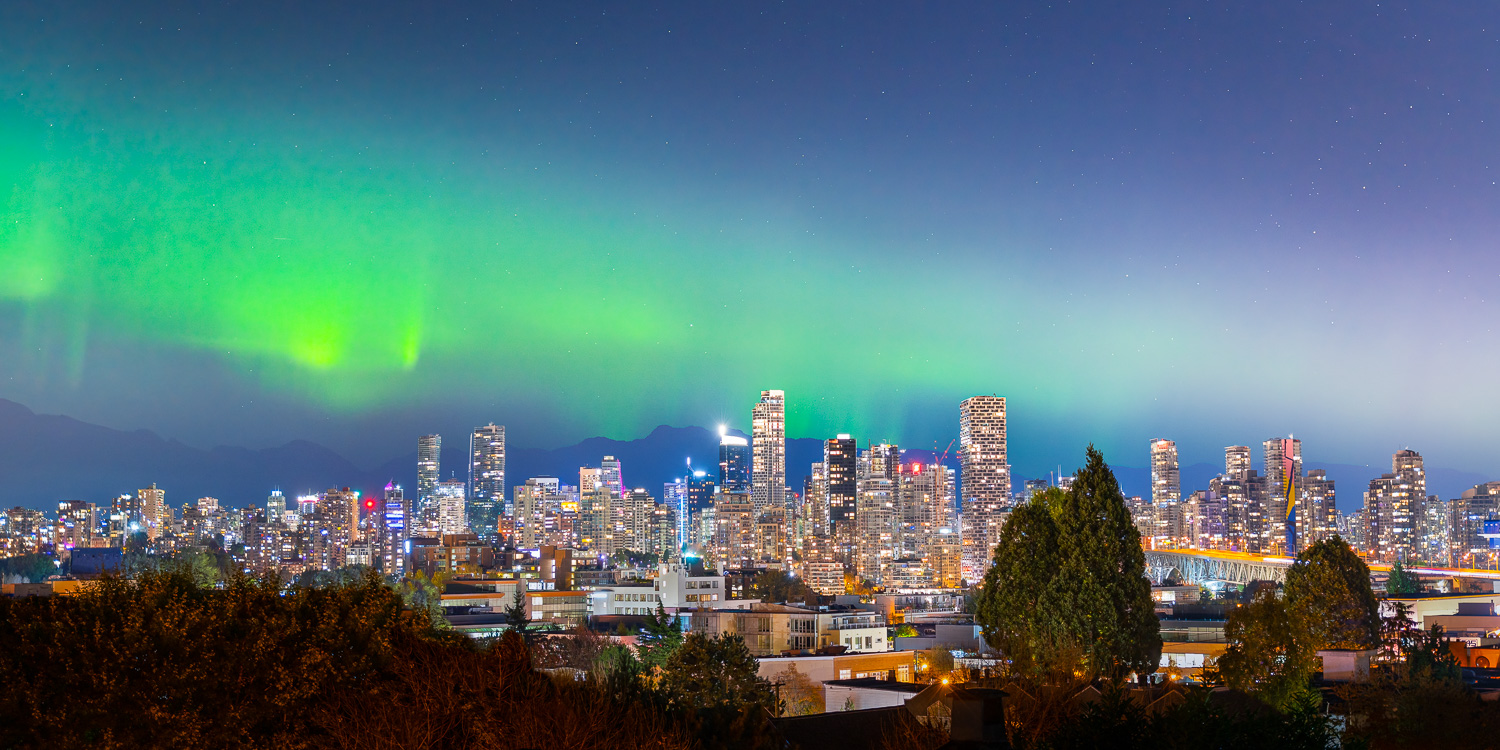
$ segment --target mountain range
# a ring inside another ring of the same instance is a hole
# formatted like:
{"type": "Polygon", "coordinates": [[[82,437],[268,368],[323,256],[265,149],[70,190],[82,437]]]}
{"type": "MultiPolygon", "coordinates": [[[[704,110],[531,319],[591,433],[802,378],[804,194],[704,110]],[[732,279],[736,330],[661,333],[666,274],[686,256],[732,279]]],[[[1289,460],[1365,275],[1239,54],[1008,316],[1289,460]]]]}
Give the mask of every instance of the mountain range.
{"type": "MultiPolygon", "coordinates": [[[[66,416],[37,414],[23,405],[0,398],[0,505],[48,509],[65,500],[86,500],[100,504],[153,483],[165,490],[172,505],[209,495],[234,508],[262,503],[273,488],[292,496],[340,486],[376,493],[389,482],[415,488],[416,451],[366,469],[325,446],[299,439],[267,450],[222,446],[202,450],[145,430],[123,431],[84,422],[66,416]]],[[[596,437],[556,449],[510,447],[507,457],[507,480],[514,486],[533,476],[554,476],[575,485],[579,466],[597,466],[606,454],[620,459],[625,483],[660,495],[662,484],[685,474],[688,464],[717,475],[717,432],[701,427],[674,427],[662,425],[643,438],[625,441],[596,437]]],[[[1366,483],[1387,469],[1380,467],[1306,462],[1307,469],[1324,469],[1336,482],[1340,507],[1347,511],[1359,507],[1366,483]]],[[[788,485],[799,490],[810,464],[822,459],[822,441],[812,437],[787,440],[788,485]]],[[[1429,491],[1447,499],[1488,478],[1477,473],[1432,467],[1428,471],[1429,491]]],[[[1150,490],[1150,468],[1112,466],[1126,495],[1148,495],[1150,490]]],[[[1221,471],[1220,465],[1201,463],[1181,467],[1184,492],[1207,487],[1208,480],[1221,471]]],[[[465,477],[466,444],[442,461],[442,476],[465,477]]],[[[930,463],[938,457],[930,450],[906,450],[903,458],[930,463]]],[[[956,468],[956,458],[950,454],[944,463],[956,468]]],[[[1019,490],[1024,477],[1012,479],[1019,490]]]]}

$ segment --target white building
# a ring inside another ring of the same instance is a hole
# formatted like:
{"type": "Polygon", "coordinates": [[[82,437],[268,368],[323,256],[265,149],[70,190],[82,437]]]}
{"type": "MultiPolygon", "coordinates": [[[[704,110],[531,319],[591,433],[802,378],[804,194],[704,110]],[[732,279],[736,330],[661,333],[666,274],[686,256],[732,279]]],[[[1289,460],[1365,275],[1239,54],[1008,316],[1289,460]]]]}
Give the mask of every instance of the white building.
{"type": "MultiPolygon", "coordinates": [[[[658,566],[656,578],[649,582],[617,585],[600,588],[590,594],[590,615],[643,615],[655,613],[658,601],[666,612],[674,614],[680,611],[702,608],[717,609],[728,605],[724,577],[716,575],[691,576],[684,566],[676,563],[662,563],[658,566]]],[[[734,606],[744,606],[746,601],[735,601],[734,606]]]]}
{"type": "Polygon", "coordinates": [[[975,580],[989,564],[990,552],[998,541],[1010,500],[1010,480],[1007,450],[1005,398],[996,396],[974,396],[960,403],[959,455],[961,464],[964,564],[971,580],[975,580]]]}
{"type": "Polygon", "coordinates": [[[752,410],[752,498],[756,515],[770,507],[785,508],[786,471],[785,466],[785,401],[784,392],[780,390],[767,390],[761,392],[760,400],[752,410]]]}

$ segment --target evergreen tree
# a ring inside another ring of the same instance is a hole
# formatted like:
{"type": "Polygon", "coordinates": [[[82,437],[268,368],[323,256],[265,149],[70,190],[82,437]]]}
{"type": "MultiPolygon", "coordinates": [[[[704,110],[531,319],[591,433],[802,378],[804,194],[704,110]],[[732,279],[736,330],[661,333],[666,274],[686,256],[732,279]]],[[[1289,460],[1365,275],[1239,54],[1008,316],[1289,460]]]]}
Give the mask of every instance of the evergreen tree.
{"type": "Polygon", "coordinates": [[[1391,596],[1410,596],[1420,593],[1420,585],[1417,578],[1407,571],[1402,561],[1398,561],[1393,564],[1387,584],[1387,593],[1391,596]]]}
{"type": "Polygon", "coordinates": [[[1158,667],[1162,644],[1149,581],[1145,576],[1144,549],[1117,481],[1101,453],[1090,444],[1085,467],[1076,472],[1074,484],[1053,513],[1059,529],[1060,565],[1058,587],[1069,605],[1066,610],[1079,637],[1089,672],[1118,681],[1132,673],[1150,674],[1158,667]]]}
{"type": "Polygon", "coordinates": [[[770,709],[774,703],[774,697],[768,682],[758,676],[758,662],[739,636],[710,637],[701,633],[691,633],[664,664],[660,687],[674,705],[695,709],[729,708],[734,709],[754,704],[770,709]]]}
{"type": "Polygon", "coordinates": [[[505,608],[504,613],[508,621],[516,630],[524,632],[530,621],[530,617],[526,610],[522,587],[518,586],[513,596],[511,604],[505,608]]]}
{"type": "Polygon", "coordinates": [[[1067,615],[1061,593],[1055,586],[1061,561],[1057,528],[1051,509],[1059,503],[1064,492],[1054,488],[1015,510],[1003,529],[976,603],[976,621],[983,626],[986,641],[1011,661],[1013,669],[1020,674],[1037,676],[1065,668],[1063,654],[1077,651],[1077,632],[1067,615]]]}
{"type": "Polygon", "coordinates": [[[1161,642],[1140,539],[1115,478],[1099,452],[1090,445],[1086,467],[1078,471],[1071,491],[1050,490],[1014,512],[1002,532],[976,608],[976,621],[984,627],[987,640],[1009,658],[1018,673],[1034,676],[1070,674],[1077,665],[1091,675],[1118,681],[1132,673],[1154,673],[1160,659],[1161,642]]]}
{"type": "Polygon", "coordinates": [[[667,614],[662,603],[658,600],[656,609],[647,622],[638,642],[638,649],[641,661],[647,670],[665,663],[682,644],[683,636],[680,624],[676,616],[667,614]]]}
{"type": "Polygon", "coordinates": [[[1285,591],[1288,607],[1298,611],[1311,626],[1316,648],[1369,649],[1380,643],[1380,622],[1377,603],[1369,582],[1369,569],[1347,543],[1337,536],[1316,543],[1303,550],[1287,574],[1285,591]]]}

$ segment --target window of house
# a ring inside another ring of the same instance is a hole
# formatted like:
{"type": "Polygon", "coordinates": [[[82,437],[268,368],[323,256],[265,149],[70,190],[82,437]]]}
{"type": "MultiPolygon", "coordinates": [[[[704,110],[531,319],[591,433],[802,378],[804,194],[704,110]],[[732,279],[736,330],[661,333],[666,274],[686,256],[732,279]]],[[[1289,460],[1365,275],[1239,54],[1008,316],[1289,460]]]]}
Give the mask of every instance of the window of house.
{"type": "Polygon", "coordinates": [[[839,671],[839,679],[844,680],[851,679],[851,670],[844,669],[839,671]]]}

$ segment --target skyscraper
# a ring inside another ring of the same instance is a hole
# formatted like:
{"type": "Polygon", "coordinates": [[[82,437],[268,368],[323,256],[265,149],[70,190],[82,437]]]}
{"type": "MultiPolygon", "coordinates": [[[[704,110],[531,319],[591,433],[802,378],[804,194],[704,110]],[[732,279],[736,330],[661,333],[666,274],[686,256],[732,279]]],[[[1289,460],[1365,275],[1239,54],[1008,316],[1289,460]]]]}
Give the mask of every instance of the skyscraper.
{"type": "Polygon", "coordinates": [[[974,396],[960,403],[959,433],[963,520],[963,540],[965,565],[975,577],[980,576],[990,557],[990,552],[998,541],[1010,495],[1010,479],[1007,454],[1006,403],[1002,396],[974,396]]]}
{"type": "Polygon", "coordinates": [[[1226,467],[1225,476],[1233,481],[1244,482],[1251,469],[1251,449],[1247,446],[1227,446],[1225,450],[1225,461],[1226,467]]]}
{"type": "Polygon", "coordinates": [[[496,534],[500,515],[506,498],[505,475],[506,448],[505,443],[505,427],[491,424],[475,429],[471,436],[469,481],[468,486],[469,524],[476,534],[486,537],[496,534]]]}
{"type": "Polygon", "coordinates": [[[1271,538],[1270,543],[1273,549],[1279,548],[1285,554],[1296,554],[1301,547],[1297,537],[1296,502],[1302,482],[1302,448],[1300,439],[1289,437],[1268,439],[1264,443],[1267,520],[1271,538]]]}
{"type": "Polygon", "coordinates": [[[752,483],[752,502],[757,513],[770,507],[785,509],[786,474],[785,467],[785,401],[784,392],[780,390],[767,390],[761,392],[760,400],[752,410],[752,446],[753,452],[752,483]]]}
{"type": "Polygon", "coordinates": [[[417,526],[426,529],[437,528],[437,509],[435,501],[440,472],[441,444],[441,435],[431,434],[419,437],[417,476],[417,526]]]}
{"type": "Polygon", "coordinates": [[[286,510],[286,499],[281,491],[278,489],[273,491],[267,500],[266,513],[266,518],[267,522],[278,522],[282,520],[286,510]]]}
{"type": "Polygon", "coordinates": [[[855,517],[857,488],[857,460],[856,441],[848,434],[840,434],[826,441],[823,465],[826,478],[826,494],[830,525],[836,532],[846,525],[852,523],[855,517]]]}
{"type": "Polygon", "coordinates": [[[408,529],[408,520],[410,513],[402,487],[389,482],[385,487],[383,512],[384,530],[384,543],[382,553],[382,571],[388,575],[401,574],[405,568],[406,541],[409,536],[408,529]]]}
{"type": "Polygon", "coordinates": [[[165,503],[164,492],[153,483],[147,488],[137,490],[135,501],[136,517],[131,520],[139,525],[137,531],[144,531],[149,541],[155,541],[169,526],[173,510],[165,503]]]}
{"type": "Polygon", "coordinates": [[[602,482],[612,498],[624,497],[625,492],[621,462],[613,456],[607,455],[602,458],[600,467],[602,482]]]}
{"type": "Polygon", "coordinates": [[[1396,452],[1392,458],[1392,472],[1371,481],[1365,496],[1364,512],[1367,526],[1367,552],[1377,559],[1387,561],[1406,560],[1414,555],[1418,547],[1416,531],[1418,513],[1426,497],[1425,472],[1421,455],[1408,449],[1396,452]]]}
{"type": "Polygon", "coordinates": [[[1176,446],[1174,440],[1156,439],[1150,443],[1152,475],[1152,503],[1157,505],[1174,503],[1181,499],[1179,464],[1176,446]]]}
{"type": "Polygon", "coordinates": [[[742,437],[727,435],[721,427],[721,440],[719,450],[719,486],[722,491],[747,493],[751,492],[753,459],[749,441],[742,437]]]}
{"type": "Polygon", "coordinates": [[[461,480],[454,479],[438,482],[435,497],[437,509],[439,530],[444,535],[465,533],[469,530],[466,515],[465,491],[466,483],[461,480]]]}

